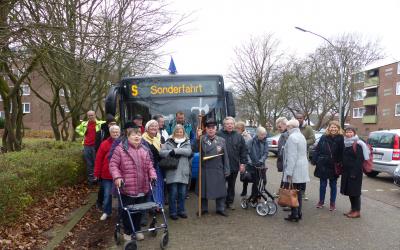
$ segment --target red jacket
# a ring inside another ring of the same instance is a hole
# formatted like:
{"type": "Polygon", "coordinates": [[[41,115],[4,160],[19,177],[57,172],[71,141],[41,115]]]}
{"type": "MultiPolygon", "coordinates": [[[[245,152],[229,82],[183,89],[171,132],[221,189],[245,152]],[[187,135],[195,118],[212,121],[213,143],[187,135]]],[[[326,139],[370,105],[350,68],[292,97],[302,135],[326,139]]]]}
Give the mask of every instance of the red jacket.
{"type": "Polygon", "coordinates": [[[124,194],[131,195],[138,195],[140,192],[145,194],[149,192],[150,178],[156,178],[157,176],[151,160],[149,151],[140,145],[138,148],[134,148],[129,142],[128,150],[126,152],[123,148],[122,144],[119,144],[115,149],[111,158],[110,163],[110,172],[113,178],[114,179],[121,178],[125,181],[125,185],[122,191],[124,194]]]}
{"type": "Polygon", "coordinates": [[[109,137],[109,138],[103,141],[100,146],[96,154],[95,164],[94,175],[95,177],[103,179],[108,179],[112,180],[112,177],[109,170],[109,162],[108,158],[110,150],[114,140],[113,138],[109,137]]]}

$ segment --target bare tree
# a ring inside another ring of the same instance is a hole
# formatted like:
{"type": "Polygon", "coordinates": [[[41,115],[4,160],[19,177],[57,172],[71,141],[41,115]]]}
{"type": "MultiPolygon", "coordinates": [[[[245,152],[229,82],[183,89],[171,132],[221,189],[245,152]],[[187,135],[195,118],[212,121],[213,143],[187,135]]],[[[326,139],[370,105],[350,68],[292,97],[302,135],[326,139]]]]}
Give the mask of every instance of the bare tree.
{"type": "Polygon", "coordinates": [[[127,0],[106,1],[102,0],[78,0],[48,1],[24,1],[25,10],[24,14],[25,19],[30,18],[46,27],[54,27],[51,29],[41,30],[36,36],[25,40],[25,44],[41,44],[45,47],[45,51],[41,53],[40,72],[52,90],[53,96],[47,98],[37,91],[33,90],[51,109],[51,123],[56,138],[68,139],[68,127],[75,128],[80,122],[80,116],[90,109],[99,110],[104,117],[104,98],[111,84],[124,76],[149,72],[157,66],[160,50],[165,43],[182,33],[182,27],[188,16],[176,16],[167,10],[167,3],[163,1],[127,0]],[[58,97],[62,91],[65,95],[61,98],[58,97]],[[63,111],[66,106],[69,113],[63,111]]]}
{"type": "Polygon", "coordinates": [[[40,26],[30,19],[23,19],[21,13],[25,13],[21,5],[21,1],[13,0],[15,1],[0,1],[0,90],[0,94],[3,100],[3,105],[5,116],[5,128],[2,140],[3,145],[7,151],[16,151],[21,150],[21,146],[23,133],[23,125],[22,121],[23,115],[23,111],[21,95],[22,95],[21,86],[25,81],[30,73],[35,69],[41,57],[42,48],[37,47],[38,54],[33,54],[31,49],[23,45],[23,40],[34,35],[40,26]]]}
{"type": "Polygon", "coordinates": [[[229,77],[234,84],[233,88],[235,88],[241,97],[248,101],[249,105],[253,106],[256,111],[257,117],[259,124],[266,124],[266,112],[272,83],[276,82],[279,69],[279,61],[283,55],[278,50],[279,42],[271,34],[267,34],[262,37],[256,38],[251,38],[250,41],[235,49],[235,59],[230,72],[229,77]]]}
{"type": "Polygon", "coordinates": [[[367,65],[384,57],[383,51],[378,40],[374,41],[364,38],[360,35],[356,34],[343,34],[334,39],[332,39],[334,47],[328,44],[326,44],[317,49],[313,56],[319,60],[317,64],[322,77],[321,81],[325,81],[329,86],[328,90],[333,90],[333,92],[328,94],[333,94],[335,98],[331,112],[333,114],[339,113],[339,94],[340,62],[339,57],[343,63],[344,73],[343,98],[342,127],[349,113],[350,107],[350,101],[353,95],[354,91],[351,80],[353,74],[359,71],[367,65]]]}

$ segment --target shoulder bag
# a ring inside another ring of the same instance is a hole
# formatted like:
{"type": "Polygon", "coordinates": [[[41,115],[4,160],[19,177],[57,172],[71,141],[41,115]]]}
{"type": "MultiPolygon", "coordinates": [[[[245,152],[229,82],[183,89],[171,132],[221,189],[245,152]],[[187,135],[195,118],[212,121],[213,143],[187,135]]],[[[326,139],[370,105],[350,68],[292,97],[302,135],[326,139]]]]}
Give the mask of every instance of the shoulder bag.
{"type": "MultiPolygon", "coordinates": [[[[343,171],[343,167],[341,163],[337,162],[333,162],[334,166],[335,175],[338,176],[342,175],[343,171]]],[[[327,143],[328,147],[331,157],[331,160],[334,161],[333,156],[329,143],[328,144],[327,143]]]]}
{"type": "Polygon", "coordinates": [[[294,208],[299,207],[298,196],[298,190],[293,188],[293,185],[291,181],[288,188],[286,188],[282,185],[280,189],[279,188],[279,193],[278,204],[282,207],[290,207],[294,208]]]}

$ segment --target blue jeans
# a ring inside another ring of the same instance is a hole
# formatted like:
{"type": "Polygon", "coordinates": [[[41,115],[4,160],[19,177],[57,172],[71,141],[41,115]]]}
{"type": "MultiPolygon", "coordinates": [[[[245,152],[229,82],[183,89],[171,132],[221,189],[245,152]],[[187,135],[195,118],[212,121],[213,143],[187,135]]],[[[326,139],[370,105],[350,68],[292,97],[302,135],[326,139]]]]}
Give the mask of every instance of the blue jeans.
{"type": "Polygon", "coordinates": [[[94,181],[94,165],[96,153],[95,148],[95,146],[84,146],[84,150],[83,152],[85,163],[86,163],[87,171],[88,182],[90,183],[94,181]]]}
{"type": "Polygon", "coordinates": [[[320,178],[320,196],[319,201],[322,203],[324,203],[325,199],[326,189],[328,181],[329,179],[330,191],[330,201],[331,203],[335,203],[337,194],[337,178],[327,179],[320,178]]]}
{"type": "Polygon", "coordinates": [[[113,180],[103,179],[101,181],[101,185],[103,189],[103,202],[102,206],[103,210],[103,213],[105,213],[109,216],[112,212],[112,197],[111,192],[112,194],[113,180]]]}
{"type": "Polygon", "coordinates": [[[187,185],[183,183],[170,183],[172,184],[168,184],[168,188],[169,194],[168,193],[169,201],[169,214],[173,216],[175,216],[178,214],[186,214],[185,209],[185,201],[187,185]]]}

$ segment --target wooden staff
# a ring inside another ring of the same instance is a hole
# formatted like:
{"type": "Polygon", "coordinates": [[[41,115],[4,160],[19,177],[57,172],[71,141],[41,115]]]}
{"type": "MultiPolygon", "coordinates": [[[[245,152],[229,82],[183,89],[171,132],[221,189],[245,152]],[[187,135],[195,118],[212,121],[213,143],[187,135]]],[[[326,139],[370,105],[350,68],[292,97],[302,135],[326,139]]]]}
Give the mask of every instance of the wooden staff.
{"type": "MultiPolygon", "coordinates": [[[[202,136],[199,136],[199,156],[198,175],[198,216],[201,217],[202,213],[201,209],[202,191],[202,136]]],[[[197,135],[199,127],[203,132],[203,124],[202,119],[203,121],[203,116],[201,115],[199,115],[199,119],[198,128],[196,132],[196,137],[197,135]]]]}

